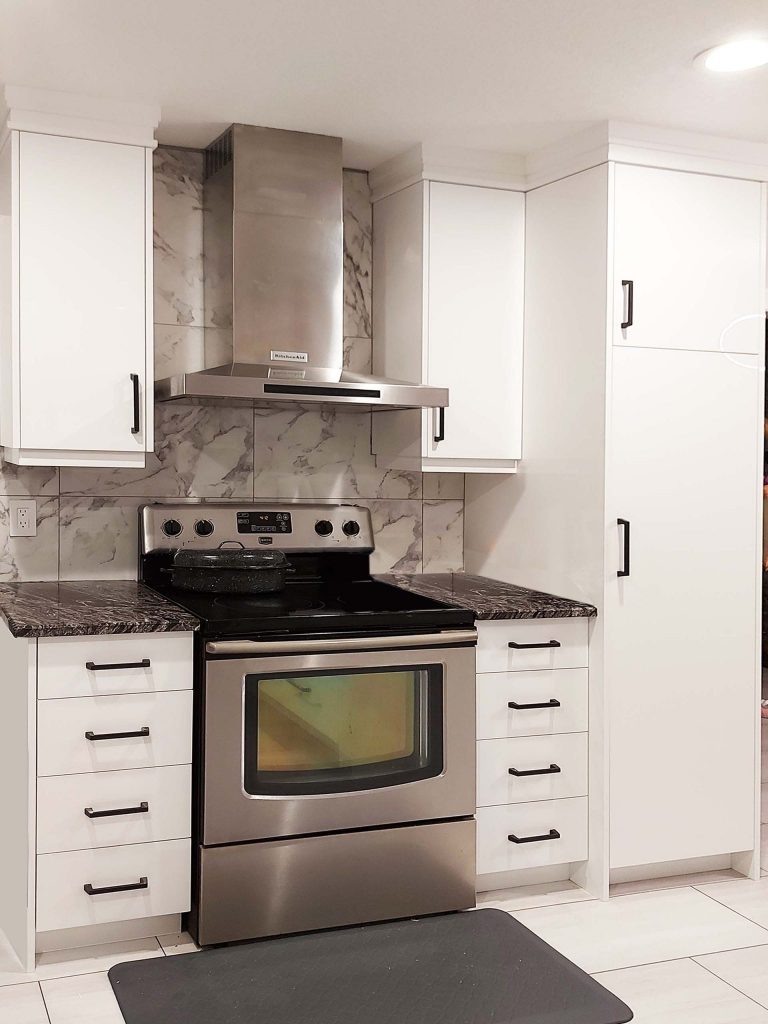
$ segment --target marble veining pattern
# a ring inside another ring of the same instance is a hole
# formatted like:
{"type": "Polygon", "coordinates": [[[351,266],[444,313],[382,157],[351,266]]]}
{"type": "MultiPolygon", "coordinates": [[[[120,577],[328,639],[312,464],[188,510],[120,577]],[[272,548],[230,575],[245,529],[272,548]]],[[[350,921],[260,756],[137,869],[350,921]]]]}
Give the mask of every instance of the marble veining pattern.
{"type": "Polygon", "coordinates": [[[203,155],[200,151],[159,147],[153,153],[154,177],[153,227],[154,267],[154,319],[156,324],[187,326],[203,324],[203,241],[202,218],[203,188],[203,155]]]}
{"type": "Polygon", "coordinates": [[[80,583],[0,583],[0,614],[7,623],[14,636],[30,637],[180,631],[197,630],[198,619],[136,582],[103,581],[80,583]]]}
{"type": "Polygon", "coordinates": [[[310,407],[294,405],[279,409],[255,408],[254,495],[266,498],[421,498],[421,474],[406,471],[378,469],[370,452],[370,414],[331,407],[310,407]]]}
{"type": "Polygon", "coordinates": [[[344,336],[371,338],[372,207],[367,173],[348,170],[343,173],[344,246],[344,336]]]}
{"type": "Polygon", "coordinates": [[[590,617],[597,614],[595,607],[584,603],[484,577],[460,573],[436,573],[420,575],[409,575],[399,572],[383,576],[386,580],[415,593],[473,610],[478,619],[509,619],[590,617]]]}
{"type": "Polygon", "coordinates": [[[163,497],[188,496],[204,498],[221,497],[251,498],[253,494],[253,411],[247,407],[167,403],[157,405],[155,412],[155,454],[147,456],[147,467],[141,470],[82,468],[66,468],[61,471],[61,494],[118,495],[163,497]]]}
{"type": "MultiPolygon", "coordinates": [[[[370,450],[371,414],[330,408],[276,406],[254,410],[247,407],[167,404],[156,408],[156,448],[143,470],[25,468],[0,463],[0,580],[129,580],[136,577],[136,510],[144,501],[267,500],[351,500],[370,507],[376,532],[375,570],[409,572],[457,570],[463,566],[462,530],[464,477],[457,474],[426,474],[378,469],[370,450]],[[8,496],[34,496],[38,510],[38,533],[36,538],[9,538],[8,496]]],[[[224,361],[216,355],[215,333],[221,334],[223,353],[231,343],[226,331],[204,330],[202,245],[202,153],[160,146],[154,154],[155,366],[157,378],[224,361]]],[[[344,366],[355,372],[370,373],[372,358],[371,289],[371,203],[367,176],[364,172],[344,171],[344,366]]]]}

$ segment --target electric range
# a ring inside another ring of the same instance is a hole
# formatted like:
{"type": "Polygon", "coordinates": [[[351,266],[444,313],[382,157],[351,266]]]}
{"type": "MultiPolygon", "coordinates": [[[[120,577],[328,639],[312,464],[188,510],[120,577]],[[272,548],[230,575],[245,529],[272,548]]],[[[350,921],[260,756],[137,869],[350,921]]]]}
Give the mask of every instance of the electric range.
{"type": "Polygon", "coordinates": [[[190,930],[201,945],[465,908],[474,905],[475,855],[475,633],[473,613],[401,589],[373,578],[369,570],[374,541],[368,509],[351,505],[225,503],[214,505],[148,505],[140,512],[140,576],[144,582],[200,618],[195,671],[194,876],[190,930]],[[179,550],[227,550],[229,566],[234,551],[282,550],[290,566],[283,590],[267,594],[199,593],[173,586],[174,555],[179,550]]]}

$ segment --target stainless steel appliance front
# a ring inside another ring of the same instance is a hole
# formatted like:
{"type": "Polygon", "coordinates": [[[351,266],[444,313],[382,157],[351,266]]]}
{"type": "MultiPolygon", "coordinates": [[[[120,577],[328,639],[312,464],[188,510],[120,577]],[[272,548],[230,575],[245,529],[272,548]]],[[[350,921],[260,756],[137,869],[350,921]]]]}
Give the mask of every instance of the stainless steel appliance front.
{"type": "Polygon", "coordinates": [[[275,641],[220,641],[208,643],[204,697],[203,846],[209,846],[470,817],[475,813],[475,633],[471,629],[425,635],[275,641]]]}

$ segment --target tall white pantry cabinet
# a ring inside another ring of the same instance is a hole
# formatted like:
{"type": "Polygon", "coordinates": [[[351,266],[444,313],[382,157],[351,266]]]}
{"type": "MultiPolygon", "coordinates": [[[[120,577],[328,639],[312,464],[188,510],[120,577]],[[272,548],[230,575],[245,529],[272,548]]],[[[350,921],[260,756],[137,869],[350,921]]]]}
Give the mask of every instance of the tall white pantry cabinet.
{"type": "Polygon", "coordinates": [[[526,194],[525,390],[522,461],[516,478],[467,478],[466,567],[596,604],[590,648],[590,860],[584,885],[605,896],[612,881],[728,866],[759,877],[761,518],[766,279],[765,255],[768,148],[682,135],[652,140],[647,130],[617,132],[578,159],[571,153],[559,171],[541,159],[538,183],[526,194]]]}
{"type": "Polygon", "coordinates": [[[0,132],[0,439],[6,460],[23,465],[144,467],[146,452],[153,449],[152,174],[153,133],[159,118],[156,108],[10,87],[4,91],[7,110],[0,132]]]}

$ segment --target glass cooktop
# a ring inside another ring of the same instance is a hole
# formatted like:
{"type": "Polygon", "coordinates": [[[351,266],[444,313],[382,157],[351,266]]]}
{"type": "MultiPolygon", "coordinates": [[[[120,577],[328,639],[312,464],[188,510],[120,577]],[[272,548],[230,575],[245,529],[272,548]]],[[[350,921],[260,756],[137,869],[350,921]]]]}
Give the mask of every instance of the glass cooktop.
{"type": "Polygon", "coordinates": [[[155,588],[167,598],[182,606],[201,620],[205,636],[251,636],[280,633],[311,634],[343,631],[420,630],[434,628],[471,627],[475,617],[471,611],[453,607],[370,578],[336,583],[328,581],[288,581],[281,592],[261,595],[231,594],[203,594],[171,587],[155,588]]]}

